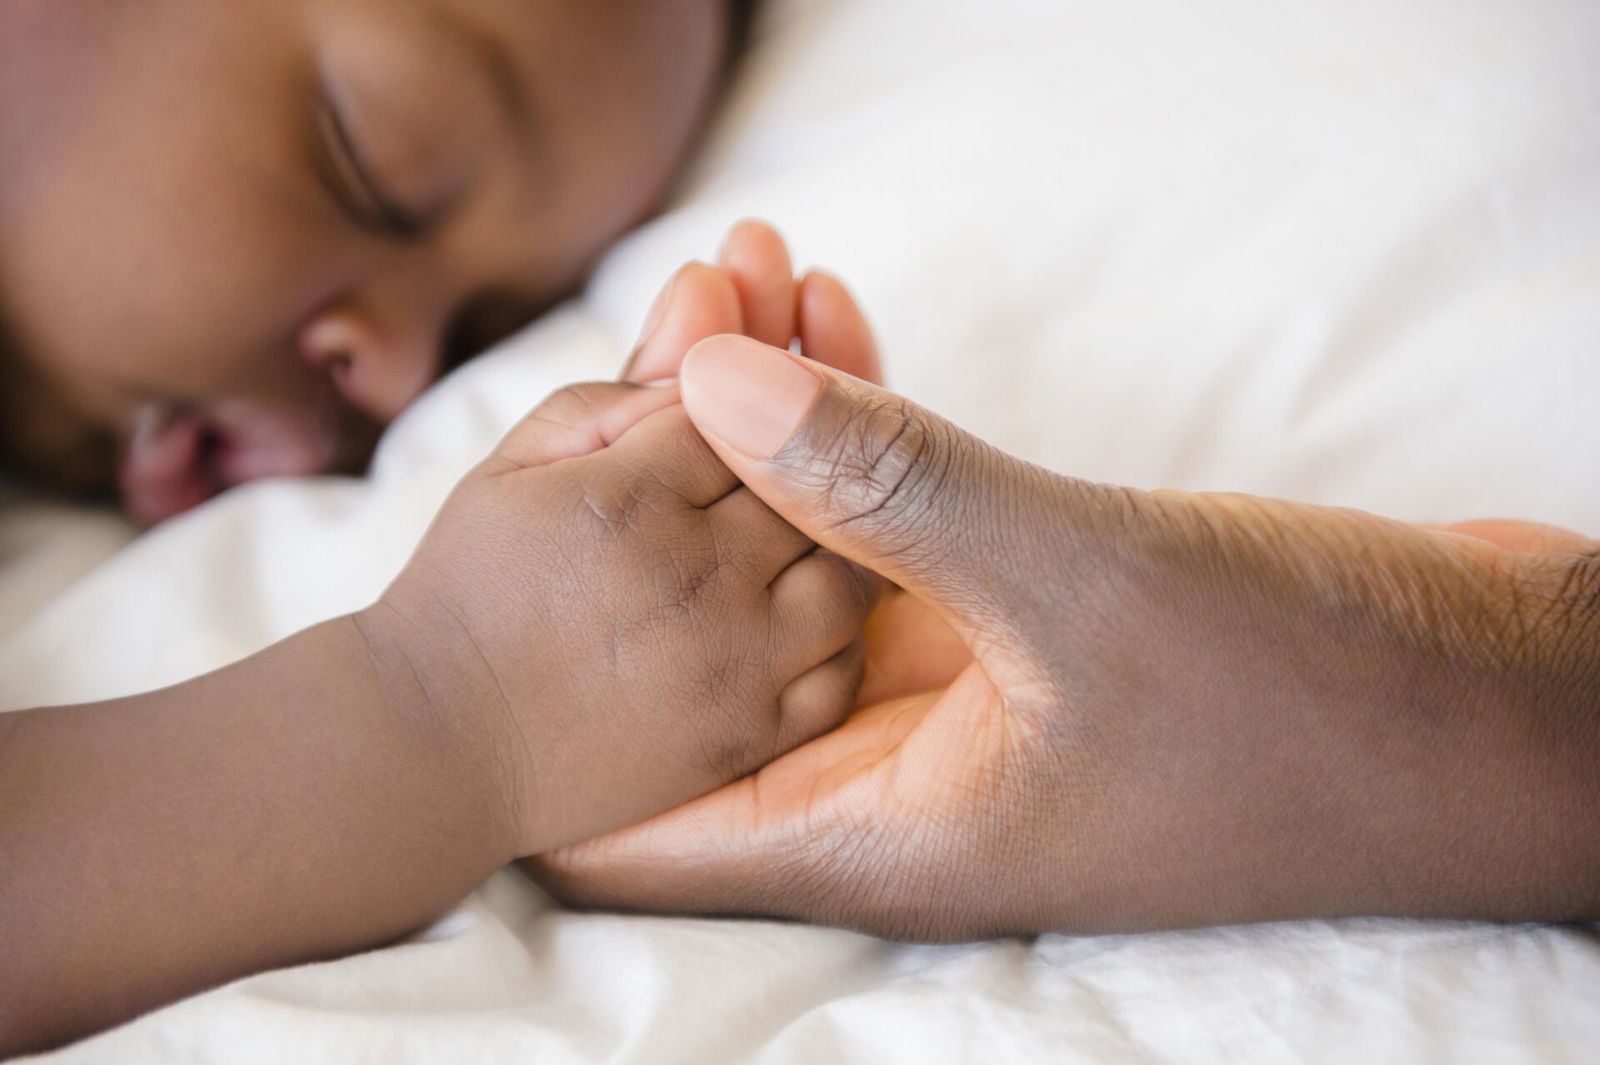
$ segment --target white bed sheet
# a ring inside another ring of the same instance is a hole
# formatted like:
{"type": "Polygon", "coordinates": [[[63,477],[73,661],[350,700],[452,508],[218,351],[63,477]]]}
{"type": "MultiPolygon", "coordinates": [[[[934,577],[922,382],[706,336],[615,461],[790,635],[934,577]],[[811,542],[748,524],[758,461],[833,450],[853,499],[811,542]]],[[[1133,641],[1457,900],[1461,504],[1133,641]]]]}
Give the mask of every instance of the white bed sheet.
{"type": "MultiPolygon", "coordinates": [[[[879,326],[896,386],[1011,450],[1061,470],[1140,485],[1235,489],[1365,507],[1412,520],[1511,514],[1600,530],[1600,3],[1577,0],[775,0],[762,21],[754,58],[678,206],[614,250],[584,297],[436,389],[388,434],[371,480],[259,484],[233,493],[136,541],[102,516],[14,509],[0,527],[0,707],[80,700],[144,689],[223,664],[317,619],[367,603],[400,566],[448,487],[524,410],[561,382],[613,376],[655,289],[681,259],[709,254],[725,225],[747,213],[776,220],[801,253],[850,279],[879,326]]],[[[940,948],[890,945],[844,932],[776,924],[569,914],[510,872],[500,874],[435,929],[385,951],[243,979],[50,1057],[65,1062],[1037,1062],[1588,1062],[1600,1057],[1600,947],[1595,928],[1347,920],[1090,940],[1056,936],[940,948]]]]}

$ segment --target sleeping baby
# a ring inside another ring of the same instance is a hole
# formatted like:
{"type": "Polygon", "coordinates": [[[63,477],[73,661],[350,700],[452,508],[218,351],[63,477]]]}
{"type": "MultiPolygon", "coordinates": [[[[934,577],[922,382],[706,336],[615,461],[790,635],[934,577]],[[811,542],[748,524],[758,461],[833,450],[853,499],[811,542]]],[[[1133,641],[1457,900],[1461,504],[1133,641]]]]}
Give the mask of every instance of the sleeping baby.
{"type": "Polygon", "coordinates": [[[660,202],[723,83],[750,3],[725,0],[328,0],[112,4],[27,1],[0,12],[0,318],[5,324],[0,449],[12,478],[88,493],[119,491],[131,515],[154,524],[248,478],[361,468],[380,429],[443,372],[569,294],[601,252],[660,202]]]}
{"type": "MultiPolygon", "coordinates": [[[[635,822],[744,774],[836,724],[853,706],[874,580],[797,533],[737,482],[687,421],[671,378],[689,345],[731,331],[808,349],[860,374],[874,365],[867,328],[843,287],[821,274],[794,281],[785,249],[771,229],[745,223],[730,236],[718,264],[684,267],[660,297],[624,382],[569,387],[542,403],[457,487],[406,569],[373,607],[311,628],[235,665],[164,691],[97,704],[0,713],[0,1054],[56,1044],[246,973],[381,945],[425,925],[506,862],[635,822]]],[[[712,98],[742,11],[719,0],[241,0],[235,3],[26,0],[0,14],[0,298],[7,324],[0,433],[9,474],[40,488],[120,495],[137,520],[155,524],[251,477],[359,469],[382,426],[450,366],[571,289],[602,249],[660,198],[712,98]]]]}

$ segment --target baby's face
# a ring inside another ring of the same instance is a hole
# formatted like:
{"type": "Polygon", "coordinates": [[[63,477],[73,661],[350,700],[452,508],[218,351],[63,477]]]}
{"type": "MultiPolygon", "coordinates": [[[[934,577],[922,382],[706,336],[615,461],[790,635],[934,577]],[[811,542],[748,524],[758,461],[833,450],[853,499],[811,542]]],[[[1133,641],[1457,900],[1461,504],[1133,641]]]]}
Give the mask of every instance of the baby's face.
{"type": "Polygon", "coordinates": [[[0,442],[41,476],[78,487],[119,485],[134,516],[156,522],[249,477],[359,468],[379,430],[452,363],[512,330],[570,289],[604,246],[646,213],[665,189],[707,106],[719,74],[727,7],[725,0],[225,0],[36,0],[0,11],[0,95],[0,307],[12,348],[0,382],[0,442]]]}

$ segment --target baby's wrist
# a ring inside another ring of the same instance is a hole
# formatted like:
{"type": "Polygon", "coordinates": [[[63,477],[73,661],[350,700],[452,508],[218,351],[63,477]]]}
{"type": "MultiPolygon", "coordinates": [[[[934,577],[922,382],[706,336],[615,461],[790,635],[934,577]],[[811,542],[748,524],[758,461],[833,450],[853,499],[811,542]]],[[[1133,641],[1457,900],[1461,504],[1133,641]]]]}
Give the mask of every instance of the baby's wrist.
{"type": "Polygon", "coordinates": [[[422,624],[387,598],[349,617],[365,646],[374,686],[387,710],[423,738],[417,746],[418,757],[430,764],[430,777],[450,781],[448,794],[439,795],[439,802],[473,821],[476,830],[494,826],[484,837],[494,841],[494,864],[501,865],[529,852],[529,830],[524,817],[526,787],[525,745],[516,729],[516,716],[491,678],[483,678],[472,668],[473,656],[462,654],[437,627],[422,624]],[[454,762],[452,772],[437,774],[439,762],[454,762]]]}

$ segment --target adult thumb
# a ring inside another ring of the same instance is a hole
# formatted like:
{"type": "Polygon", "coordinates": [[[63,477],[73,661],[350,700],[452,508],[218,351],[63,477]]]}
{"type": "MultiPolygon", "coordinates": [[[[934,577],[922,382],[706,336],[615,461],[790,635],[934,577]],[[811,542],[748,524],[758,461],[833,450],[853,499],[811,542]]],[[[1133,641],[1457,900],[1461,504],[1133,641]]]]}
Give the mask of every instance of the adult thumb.
{"type": "MultiPolygon", "coordinates": [[[[879,573],[936,606],[968,636],[981,604],[995,602],[1002,615],[1037,593],[1037,571],[1027,565],[1037,549],[1050,553],[1063,510],[1063,497],[1084,487],[1007,455],[907,399],[802,357],[738,336],[717,336],[698,343],[686,356],[680,378],[685,406],[699,431],[746,486],[795,527],[826,548],[879,573]]],[[[1060,566],[1062,558],[1035,558],[1032,563],[1060,566]]]]}

